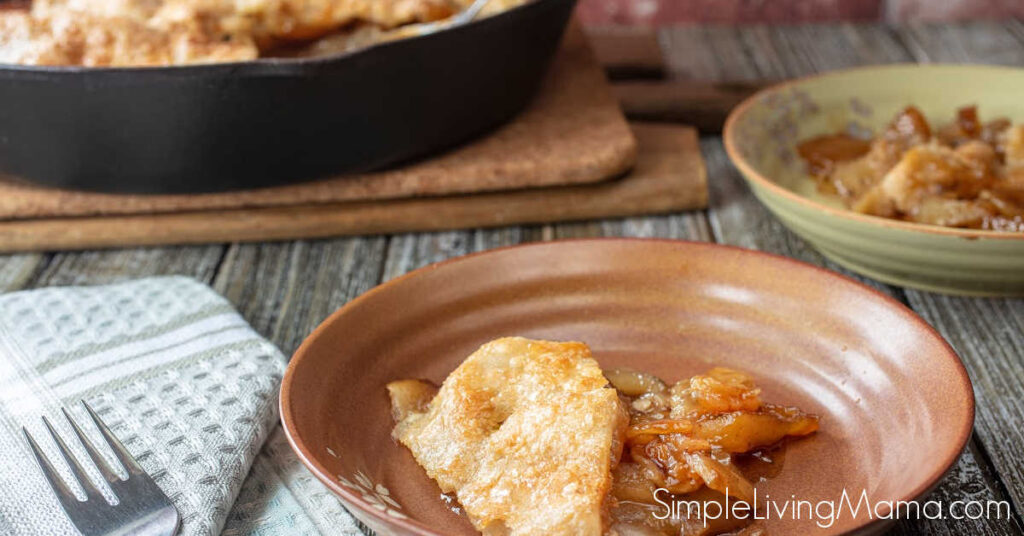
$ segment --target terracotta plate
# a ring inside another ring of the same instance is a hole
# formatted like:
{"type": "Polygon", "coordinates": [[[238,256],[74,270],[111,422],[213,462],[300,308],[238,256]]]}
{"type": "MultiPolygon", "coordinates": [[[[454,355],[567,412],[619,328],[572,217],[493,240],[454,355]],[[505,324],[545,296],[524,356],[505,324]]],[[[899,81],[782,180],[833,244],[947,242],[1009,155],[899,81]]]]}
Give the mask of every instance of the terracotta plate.
{"type": "MultiPolygon", "coordinates": [[[[281,394],[282,419],[289,439],[304,463],[367,525],[384,534],[472,534],[471,526],[442,502],[439,491],[406,450],[391,439],[392,420],[384,384],[395,379],[426,378],[439,382],[481,343],[505,335],[587,342],[603,367],[628,366],[653,372],[671,382],[718,365],[748,371],[763,388],[765,400],[798,406],[823,415],[821,432],[789,447],[780,476],[758,485],[759,492],[778,499],[839,500],[845,488],[855,501],[863,489],[872,501],[911,499],[928,492],[956,460],[970,434],[975,409],[971,385],[959,358],[935,331],[900,303],[839,275],[785,258],[722,246],[672,241],[606,239],[541,243],[485,252],[426,267],[391,281],[350,302],[327,319],[298,349],[284,377],[281,394]]],[[[876,532],[885,525],[863,514],[856,518],[846,515],[827,528],[791,516],[764,521],[770,534],[827,534],[876,532]]]]}

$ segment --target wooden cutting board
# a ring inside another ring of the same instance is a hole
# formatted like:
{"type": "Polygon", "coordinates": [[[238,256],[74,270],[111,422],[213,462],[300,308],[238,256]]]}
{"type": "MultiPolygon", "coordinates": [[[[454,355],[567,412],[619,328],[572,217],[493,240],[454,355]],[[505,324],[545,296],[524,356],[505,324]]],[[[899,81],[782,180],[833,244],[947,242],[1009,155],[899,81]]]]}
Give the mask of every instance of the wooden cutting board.
{"type": "Polygon", "coordinates": [[[101,215],[119,215],[265,207],[375,199],[431,196],[596,182],[623,174],[635,163],[636,142],[588,42],[577,25],[572,24],[534,101],[509,123],[486,136],[441,155],[395,169],[320,181],[258,190],[198,195],[114,195],[64,191],[38,187],[10,180],[0,180],[0,220],[101,215]]]}
{"type": "Polygon", "coordinates": [[[35,218],[0,221],[0,252],[60,249],[73,249],[241,241],[258,241],[496,226],[638,215],[701,208],[707,204],[706,176],[695,129],[684,126],[634,123],[632,130],[640,144],[633,171],[620,179],[600,183],[466,195],[333,203],[299,203],[282,206],[163,212],[149,214],[35,218]]]}

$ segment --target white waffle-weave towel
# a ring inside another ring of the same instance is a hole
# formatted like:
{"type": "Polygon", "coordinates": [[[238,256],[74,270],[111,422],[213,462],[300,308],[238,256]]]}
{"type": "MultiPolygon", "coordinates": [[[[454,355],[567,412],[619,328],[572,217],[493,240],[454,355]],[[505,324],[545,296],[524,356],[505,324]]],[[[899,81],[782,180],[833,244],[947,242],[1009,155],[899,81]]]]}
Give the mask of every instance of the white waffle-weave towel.
{"type": "MultiPolygon", "coordinates": [[[[86,400],[171,498],[182,516],[182,535],[218,535],[252,463],[277,421],[277,390],[286,361],[277,348],[254,332],[224,298],[196,280],[180,277],[162,277],[104,286],[37,289],[0,296],[0,535],[62,536],[76,534],[38,469],[20,432],[25,425],[68,479],[71,475],[44,430],[40,417],[45,414],[67,438],[73,436],[59,409],[66,406],[91,433],[94,444],[103,444],[77,401],[86,400]]],[[[85,461],[87,455],[72,441],[78,455],[85,461]]]]}

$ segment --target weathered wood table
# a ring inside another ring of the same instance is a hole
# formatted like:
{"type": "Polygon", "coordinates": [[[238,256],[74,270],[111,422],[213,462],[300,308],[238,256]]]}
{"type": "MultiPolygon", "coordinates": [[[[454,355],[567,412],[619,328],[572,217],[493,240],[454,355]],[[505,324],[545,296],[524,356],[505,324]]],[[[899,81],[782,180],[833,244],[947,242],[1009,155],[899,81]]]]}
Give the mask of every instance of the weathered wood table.
{"type": "MultiPolygon", "coordinates": [[[[207,282],[230,299],[256,328],[289,355],[309,332],[332,311],[376,284],[426,264],[476,251],[530,241],[599,236],[658,237],[717,242],[778,253],[845,273],[781,226],[752,196],[725,154],[719,137],[708,137],[701,140],[711,187],[711,206],[708,211],[584,223],[263,244],[229,244],[87,252],[61,252],[0,256],[0,291],[55,285],[92,284],[159,274],[185,274],[207,282]]],[[[1024,492],[1024,300],[955,298],[867,282],[898,298],[936,327],[960,353],[974,381],[978,404],[975,432],[961,459],[935,493],[942,500],[1011,500],[1015,520],[984,520],[900,521],[893,534],[992,535],[1023,534],[1024,492]]],[[[823,25],[780,27],[680,27],[660,29],[659,38],[670,76],[711,80],[778,79],[855,65],[894,62],[977,62],[1024,66],[1024,22],[1005,21],[935,26],[823,25]]]]}

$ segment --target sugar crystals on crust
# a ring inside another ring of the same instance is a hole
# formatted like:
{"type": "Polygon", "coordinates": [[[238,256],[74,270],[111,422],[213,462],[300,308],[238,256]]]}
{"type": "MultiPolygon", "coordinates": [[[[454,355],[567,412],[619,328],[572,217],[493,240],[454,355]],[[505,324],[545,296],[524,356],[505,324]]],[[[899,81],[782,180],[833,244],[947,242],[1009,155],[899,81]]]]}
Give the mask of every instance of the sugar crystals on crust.
{"type": "Polygon", "coordinates": [[[605,531],[612,469],[619,458],[628,417],[615,390],[609,384],[585,343],[540,341],[515,337],[498,339],[484,345],[449,375],[432,401],[419,411],[397,408],[408,382],[388,384],[399,420],[393,435],[413,453],[414,457],[445,493],[454,493],[476,528],[487,535],[600,535],[605,531]]]}

